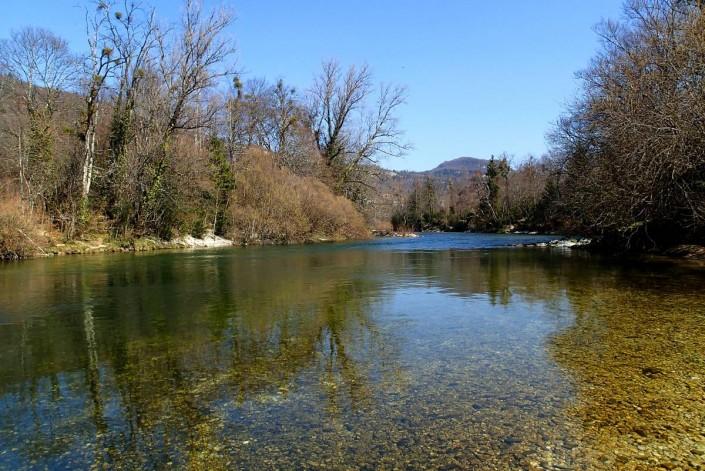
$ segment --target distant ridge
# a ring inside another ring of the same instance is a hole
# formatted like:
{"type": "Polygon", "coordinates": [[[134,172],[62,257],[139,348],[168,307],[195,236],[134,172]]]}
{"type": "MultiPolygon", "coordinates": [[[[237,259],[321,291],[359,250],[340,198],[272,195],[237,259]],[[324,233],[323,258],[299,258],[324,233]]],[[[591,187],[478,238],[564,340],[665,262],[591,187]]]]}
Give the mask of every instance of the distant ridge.
{"type": "Polygon", "coordinates": [[[484,175],[489,160],[465,156],[445,161],[433,169],[424,171],[399,171],[385,170],[386,177],[381,184],[382,192],[388,191],[391,185],[396,185],[408,191],[418,182],[422,181],[427,178],[429,178],[439,183],[444,183],[449,181],[458,182],[468,181],[474,175],[479,173],[484,175]]]}
{"type": "Polygon", "coordinates": [[[442,163],[433,169],[425,172],[418,172],[425,174],[438,177],[457,177],[478,172],[484,172],[489,161],[485,159],[481,159],[472,157],[460,157],[455,159],[449,160],[442,163]]]}
{"type": "Polygon", "coordinates": [[[424,171],[392,171],[392,174],[404,178],[432,177],[437,178],[450,178],[452,179],[466,177],[478,173],[484,173],[489,160],[464,156],[443,162],[433,169],[424,171]]]}

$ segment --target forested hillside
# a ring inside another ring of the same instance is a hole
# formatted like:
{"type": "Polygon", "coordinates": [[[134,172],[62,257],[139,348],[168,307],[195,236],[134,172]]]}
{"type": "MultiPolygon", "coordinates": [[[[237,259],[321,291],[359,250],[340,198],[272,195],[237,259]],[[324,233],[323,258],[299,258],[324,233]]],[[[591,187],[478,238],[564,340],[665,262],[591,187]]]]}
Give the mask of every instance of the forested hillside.
{"type": "Polygon", "coordinates": [[[227,36],[233,17],[225,8],[205,12],[197,1],[186,1],[180,23],[167,25],[150,5],[101,0],[85,4],[85,49],[72,52],[65,40],[46,30],[29,26],[0,41],[0,256],[21,257],[56,242],[105,237],[126,242],[144,237],[168,238],[212,232],[243,242],[286,242],[366,236],[365,220],[378,157],[399,155],[407,149],[396,123],[397,109],[404,103],[404,89],[392,85],[376,86],[366,65],[344,68],[333,61],[325,62],[309,88],[299,91],[281,81],[272,84],[263,79],[242,80],[235,69],[234,39],[227,36]]]}
{"type": "Polygon", "coordinates": [[[431,170],[421,171],[391,171],[390,177],[403,185],[410,186],[416,181],[425,177],[430,177],[438,179],[463,180],[485,172],[489,160],[469,157],[460,157],[443,162],[431,170]]]}

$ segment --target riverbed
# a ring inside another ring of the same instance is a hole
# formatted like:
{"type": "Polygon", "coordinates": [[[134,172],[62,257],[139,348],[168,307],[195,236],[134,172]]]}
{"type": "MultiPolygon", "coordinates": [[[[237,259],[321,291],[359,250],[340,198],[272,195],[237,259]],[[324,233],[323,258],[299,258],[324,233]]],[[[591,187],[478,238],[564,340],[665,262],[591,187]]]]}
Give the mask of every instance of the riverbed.
{"type": "Polygon", "coordinates": [[[705,469],[705,268],[667,261],[628,262],[563,248],[513,247],[547,241],[550,237],[522,235],[425,234],[413,239],[388,238],[356,243],[98,255],[34,260],[0,265],[0,469],[381,469],[705,469]]]}

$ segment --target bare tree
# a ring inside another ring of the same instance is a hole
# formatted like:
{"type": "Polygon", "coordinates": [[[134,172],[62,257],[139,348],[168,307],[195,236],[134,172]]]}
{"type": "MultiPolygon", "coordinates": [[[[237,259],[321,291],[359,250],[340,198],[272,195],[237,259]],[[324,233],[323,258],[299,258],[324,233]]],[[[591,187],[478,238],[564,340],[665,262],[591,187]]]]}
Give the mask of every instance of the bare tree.
{"type": "Polygon", "coordinates": [[[28,27],[12,33],[9,39],[0,41],[0,66],[4,72],[22,83],[25,89],[24,98],[28,112],[33,113],[47,112],[50,116],[56,109],[56,105],[61,93],[67,90],[76,76],[76,57],[71,53],[65,40],[42,28],[28,27]]]}
{"type": "Polygon", "coordinates": [[[164,82],[168,104],[168,120],[164,131],[166,137],[177,130],[192,130],[207,127],[213,120],[218,110],[208,98],[208,91],[217,85],[218,81],[233,74],[233,70],[228,61],[235,52],[231,42],[224,36],[226,28],[232,23],[232,14],[226,9],[217,9],[205,14],[196,0],[187,0],[177,39],[169,44],[163,39],[159,42],[160,61],[159,66],[159,76],[164,82]],[[197,109],[197,113],[192,112],[197,109]]]}
{"type": "Polygon", "coordinates": [[[114,31],[108,26],[111,20],[108,4],[100,0],[96,6],[95,14],[86,13],[86,29],[89,51],[84,64],[84,90],[85,113],[79,129],[79,137],[83,144],[83,151],[81,167],[81,184],[82,198],[85,204],[89,195],[93,177],[96,148],[96,132],[99,116],[100,101],[108,79],[116,68],[122,64],[122,58],[114,54],[114,41],[107,41],[112,35],[107,33],[114,31]]]}
{"type": "Polygon", "coordinates": [[[26,196],[31,199],[35,196],[46,196],[48,171],[46,166],[52,159],[52,144],[55,137],[52,130],[52,118],[57,110],[58,102],[63,92],[71,88],[77,73],[77,62],[75,56],[71,53],[65,40],[44,29],[30,27],[12,33],[9,39],[0,41],[0,71],[14,80],[13,86],[20,91],[20,96],[27,120],[25,129],[20,119],[17,128],[8,131],[17,138],[18,163],[20,186],[26,190],[26,196]]]}
{"type": "Polygon", "coordinates": [[[323,68],[310,93],[309,118],[317,146],[326,163],[334,172],[336,190],[358,201],[361,189],[371,187],[367,180],[375,171],[375,165],[383,156],[402,156],[410,147],[401,141],[402,133],[398,128],[395,114],[405,100],[405,90],[401,87],[382,85],[371,110],[369,107],[374,95],[371,75],[367,66],[358,67],[352,66],[344,73],[335,61],[323,63],[323,68]]]}
{"type": "Polygon", "coordinates": [[[580,223],[585,230],[610,238],[627,247],[667,244],[687,237],[701,237],[705,232],[705,163],[702,150],[705,145],[705,101],[703,97],[705,45],[705,19],[700,2],[668,0],[628,0],[625,5],[624,19],[620,22],[606,22],[598,31],[604,43],[601,52],[580,76],[584,83],[584,93],[575,106],[561,121],[553,136],[563,173],[562,193],[569,216],[580,223]]]}
{"type": "MultiPolygon", "coordinates": [[[[142,66],[129,75],[139,84],[137,88],[127,87],[128,92],[135,91],[134,95],[127,95],[128,110],[133,114],[128,117],[128,126],[122,136],[131,135],[130,140],[120,140],[126,145],[115,165],[113,191],[113,204],[115,217],[123,227],[135,226],[148,231],[170,230],[178,207],[176,200],[184,185],[180,172],[186,168],[175,161],[180,152],[174,145],[187,133],[195,139],[197,152],[203,152],[199,137],[201,130],[211,127],[219,109],[219,102],[213,98],[213,91],[221,79],[228,77],[233,72],[228,61],[234,50],[224,34],[233,17],[222,8],[205,14],[197,2],[186,1],[181,23],[168,31],[157,31],[153,36],[155,45],[145,57],[142,66]]],[[[138,58],[142,47],[146,42],[138,42],[138,58]]]]}
{"type": "Polygon", "coordinates": [[[131,137],[132,123],[139,93],[147,72],[155,67],[154,49],[163,36],[156,21],[154,9],[145,8],[141,3],[129,2],[120,3],[116,1],[98,0],[97,9],[102,16],[94,26],[99,29],[98,37],[94,40],[102,42],[103,48],[100,53],[109,52],[114,65],[109,76],[113,79],[114,99],[114,109],[111,126],[110,146],[113,163],[120,158],[125,146],[131,137]]]}
{"type": "Polygon", "coordinates": [[[229,124],[230,139],[232,148],[230,153],[242,154],[246,148],[253,146],[261,147],[269,151],[273,151],[272,135],[273,131],[272,89],[263,78],[258,78],[249,80],[243,84],[236,77],[235,92],[228,100],[228,108],[230,113],[229,124]]]}
{"type": "Polygon", "coordinates": [[[288,87],[281,78],[275,85],[270,85],[263,79],[252,79],[243,84],[238,79],[234,94],[228,100],[227,106],[228,116],[228,141],[230,145],[230,155],[241,155],[246,148],[253,146],[262,148],[277,155],[279,164],[286,166],[295,173],[301,175],[310,175],[315,174],[316,161],[315,157],[317,153],[306,118],[306,110],[293,87],[288,87]]]}

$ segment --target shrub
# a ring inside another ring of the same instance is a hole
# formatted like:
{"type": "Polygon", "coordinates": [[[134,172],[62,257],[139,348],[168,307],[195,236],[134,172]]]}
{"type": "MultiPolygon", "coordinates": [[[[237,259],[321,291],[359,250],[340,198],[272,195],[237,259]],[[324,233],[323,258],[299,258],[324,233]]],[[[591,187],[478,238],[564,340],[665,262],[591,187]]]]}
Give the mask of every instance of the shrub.
{"type": "Polygon", "coordinates": [[[368,233],[362,217],[349,200],[333,194],[327,186],[314,178],[297,176],[287,169],[279,166],[275,156],[265,152],[251,150],[237,164],[235,170],[235,189],[233,193],[230,215],[231,236],[243,243],[262,242],[287,243],[308,241],[317,238],[346,239],[367,237],[368,233]]]}
{"type": "Polygon", "coordinates": [[[369,234],[362,216],[351,201],[344,197],[336,195],[323,183],[310,177],[297,178],[295,183],[296,193],[301,205],[302,210],[310,225],[310,232],[312,236],[329,237],[336,239],[359,239],[367,237],[369,234]]]}
{"type": "Polygon", "coordinates": [[[15,260],[29,257],[42,250],[41,246],[47,242],[42,226],[37,217],[33,215],[18,197],[5,197],[0,200],[0,260],[15,260]]]}

